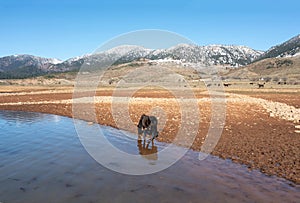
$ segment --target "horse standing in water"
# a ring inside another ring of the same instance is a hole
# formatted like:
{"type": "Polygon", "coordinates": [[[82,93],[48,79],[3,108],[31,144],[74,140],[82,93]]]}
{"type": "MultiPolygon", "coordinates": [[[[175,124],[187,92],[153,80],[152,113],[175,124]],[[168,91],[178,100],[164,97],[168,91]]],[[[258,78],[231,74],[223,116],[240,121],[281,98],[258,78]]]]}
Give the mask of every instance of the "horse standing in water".
{"type": "Polygon", "coordinates": [[[141,117],[137,126],[138,128],[138,134],[139,138],[143,133],[143,138],[145,142],[146,138],[146,134],[151,135],[151,140],[150,138],[149,142],[154,140],[158,135],[159,134],[157,130],[157,126],[158,122],[156,117],[154,116],[148,116],[144,114],[141,117]]]}

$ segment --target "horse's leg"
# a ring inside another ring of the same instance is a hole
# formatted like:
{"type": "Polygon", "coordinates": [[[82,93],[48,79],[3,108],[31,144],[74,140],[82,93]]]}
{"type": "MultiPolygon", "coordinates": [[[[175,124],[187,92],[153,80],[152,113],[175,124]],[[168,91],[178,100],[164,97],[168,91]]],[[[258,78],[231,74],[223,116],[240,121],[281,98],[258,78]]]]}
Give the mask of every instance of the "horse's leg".
{"type": "Polygon", "coordinates": [[[144,143],[146,140],[146,128],[143,133],[144,134],[143,137],[144,143]]]}
{"type": "Polygon", "coordinates": [[[158,138],[157,126],[155,125],[153,125],[151,129],[152,137],[151,141],[152,140],[153,141],[157,136],[158,138]]]}
{"type": "Polygon", "coordinates": [[[152,137],[151,139],[152,143],[155,138],[155,132],[156,131],[152,130],[152,137]]]}
{"type": "Polygon", "coordinates": [[[138,128],[138,140],[141,140],[142,134],[143,132],[141,128],[138,128]]]}
{"type": "Polygon", "coordinates": [[[152,148],[154,144],[154,139],[152,139],[151,144],[152,148]]]}

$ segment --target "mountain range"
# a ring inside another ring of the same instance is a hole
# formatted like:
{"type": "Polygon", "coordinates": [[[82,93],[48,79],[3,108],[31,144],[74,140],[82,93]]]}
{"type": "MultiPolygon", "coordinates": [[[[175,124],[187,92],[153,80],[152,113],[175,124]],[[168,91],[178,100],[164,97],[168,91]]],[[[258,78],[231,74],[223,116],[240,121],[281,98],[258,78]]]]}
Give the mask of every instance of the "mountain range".
{"type": "Polygon", "coordinates": [[[63,61],[57,59],[45,58],[29,55],[13,55],[0,58],[0,79],[15,78],[24,78],[43,75],[51,73],[57,73],[74,71],[78,71],[83,64],[96,64],[100,62],[108,65],[115,64],[119,64],[131,62],[138,60],[165,61],[180,61],[180,63],[193,64],[200,64],[209,67],[209,66],[220,65],[228,67],[236,67],[245,66],[269,58],[275,58],[297,56],[300,52],[300,35],[299,35],[279,45],[272,47],[266,51],[258,51],[245,46],[227,45],[215,45],[201,46],[189,44],[179,44],[173,47],[166,49],[148,49],[140,46],[130,45],[125,45],[116,47],[109,50],[73,58],[63,61]]]}

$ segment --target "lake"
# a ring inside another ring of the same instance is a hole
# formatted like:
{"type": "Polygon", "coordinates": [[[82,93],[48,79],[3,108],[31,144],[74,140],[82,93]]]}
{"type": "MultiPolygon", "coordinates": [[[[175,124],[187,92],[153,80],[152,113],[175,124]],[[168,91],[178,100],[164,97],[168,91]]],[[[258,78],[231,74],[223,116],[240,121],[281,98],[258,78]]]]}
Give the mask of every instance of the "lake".
{"type": "MultiPolygon", "coordinates": [[[[0,111],[0,203],[21,202],[299,202],[300,196],[300,186],[283,179],[272,176],[267,176],[256,170],[251,171],[245,166],[211,156],[202,161],[197,160],[199,153],[189,150],[185,156],[172,166],[162,171],[147,175],[125,175],[108,169],[97,162],[90,156],[82,145],[77,135],[72,119],[55,115],[28,112],[6,111],[0,111]]],[[[90,125],[82,120],[81,124],[83,128],[102,128],[105,135],[114,146],[145,158],[150,164],[160,155],[156,153],[168,145],[155,141],[155,146],[145,149],[141,142],[137,141],[134,134],[128,133],[129,136],[122,136],[119,130],[106,126],[90,125]],[[144,155],[155,153],[149,156],[144,155]]]]}

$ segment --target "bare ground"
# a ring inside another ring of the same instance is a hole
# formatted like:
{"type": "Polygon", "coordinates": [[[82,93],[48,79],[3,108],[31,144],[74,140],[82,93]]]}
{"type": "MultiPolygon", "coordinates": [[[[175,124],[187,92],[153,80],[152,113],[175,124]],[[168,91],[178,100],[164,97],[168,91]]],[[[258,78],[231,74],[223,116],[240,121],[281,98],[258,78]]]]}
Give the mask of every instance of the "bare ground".
{"type": "MultiPolygon", "coordinates": [[[[269,175],[276,175],[300,184],[300,135],[295,127],[300,124],[297,116],[300,100],[298,93],[270,93],[266,94],[261,92],[256,93],[244,92],[241,94],[227,94],[226,113],[226,118],[222,135],[212,154],[225,159],[231,159],[235,162],[247,165],[251,169],[258,169],[269,175]],[[291,116],[285,117],[286,107],[290,108],[295,112],[288,112],[291,116]],[[276,103],[273,102],[279,102],[279,107],[275,106],[276,112],[270,111],[276,103]],[[261,99],[256,101],[255,97],[261,99]]],[[[30,88],[24,88],[19,91],[12,91],[4,88],[1,92],[0,103],[0,109],[43,112],[65,116],[78,118],[135,132],[135,126],[141,114],[145,113],[150,114],[158,107],[163,110],[165,117],[165,125],[161,126],[161,131],[158,140],[165,142],[172,142],[178,132],[181,125],[187,122],[197,125],[199,124],[197,135],[191,147],[194,150],[200,150],[208,131],[211,118],[211,103],[206,92],[202,90],[196,90],[195,94],[198,99],[198,104],[200,111],[199,121],[185,120],[181,120],[181,111],[180,106],[176,101],[172,100],[172,94],[161,90],[141,90],[132,96],[137,99],[129,103],[119,102],[115,102],[114,107],[122,109],[128,105],[130,121],[123,122],[118,116],[118,111],[112,114],[110,96],[114,94],[112,89],[101,89],[95,94],[99,97],[95,105],[96,117],[88,111],[92,104],[84,103],[77,105],[77,114],[73,116],[72,107],[72,92],[69,88],[65,89],[50,89],[35,88],[30,91],[30,88]]],[[[181,136],[188,136],[188,131],[193,129],[186,129],[181,136]]],[[[123,97],[127,95],[125,89],[123,97]]]]}

